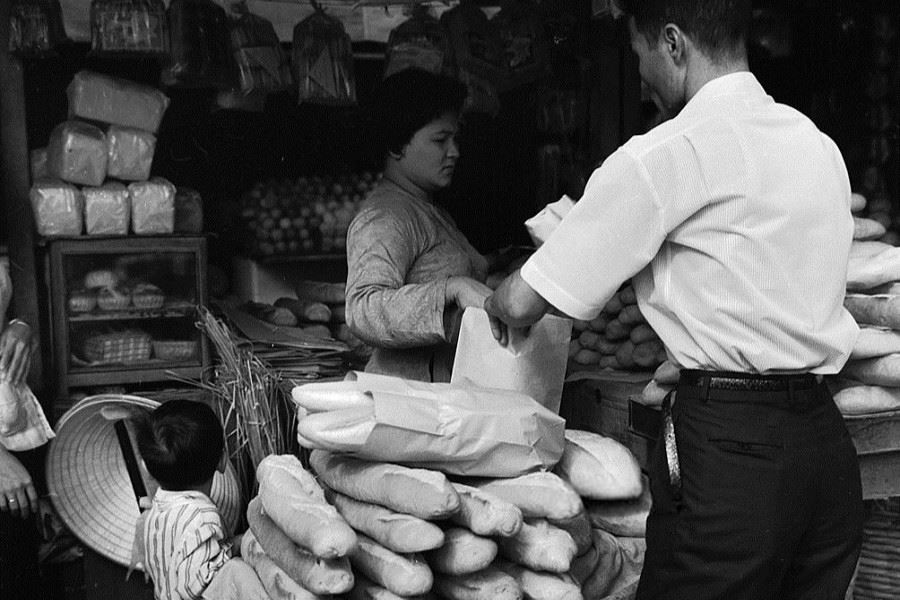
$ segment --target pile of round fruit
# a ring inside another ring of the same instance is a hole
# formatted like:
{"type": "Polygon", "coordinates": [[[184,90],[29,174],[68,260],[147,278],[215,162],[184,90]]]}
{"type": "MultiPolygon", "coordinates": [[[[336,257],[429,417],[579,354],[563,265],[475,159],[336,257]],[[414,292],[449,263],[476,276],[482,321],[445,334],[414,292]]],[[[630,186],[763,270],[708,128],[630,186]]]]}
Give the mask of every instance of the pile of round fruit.
{"type": "Polygon", "coordinates": [[[366,171],[335,176],[301,176],[294,180],[288,178],[259,181],[241,196],[241,219],[247,231],[248,251],[253,256],[344,253],[346,245],[346,233],[360,203],[382,176],[366,171]]]}

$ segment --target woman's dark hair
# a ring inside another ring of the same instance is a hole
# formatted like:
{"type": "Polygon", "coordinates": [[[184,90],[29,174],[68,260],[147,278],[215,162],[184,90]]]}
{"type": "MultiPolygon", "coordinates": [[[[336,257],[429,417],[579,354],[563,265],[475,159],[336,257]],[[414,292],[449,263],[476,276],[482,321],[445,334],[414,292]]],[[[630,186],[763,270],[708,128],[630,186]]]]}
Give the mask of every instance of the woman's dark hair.
{"type": "Polygon", "coordinates": [[[224,450],[224,437],[222,425],[212,409],[203,402],[176,399],[164,402],[158,408],[135,419],[136,439],[139,453],[149,472],[164,489],[176,491],[188,489],[206,482],[215,474],[224,450]]]}
{"type": "Polygon", "coordinates": [[[408,68],[391,75],[383,80],[374,91],[372,109],[373,127],[379,146],[385,154],[390,152],[399,153],[418,130],[448,112],[460,113],[468,93],[465,85],[455,79],[416,68],[408,68]]]}
{"type": "Polygon", "coordinates": [[[712,59],[742,50],[747,41],[752,17],[752,0],[614,0],[624,13],[633,17],[638,31],[652,40],[656,40],[665,24],[672,23],[677,25],[712,59]]]}

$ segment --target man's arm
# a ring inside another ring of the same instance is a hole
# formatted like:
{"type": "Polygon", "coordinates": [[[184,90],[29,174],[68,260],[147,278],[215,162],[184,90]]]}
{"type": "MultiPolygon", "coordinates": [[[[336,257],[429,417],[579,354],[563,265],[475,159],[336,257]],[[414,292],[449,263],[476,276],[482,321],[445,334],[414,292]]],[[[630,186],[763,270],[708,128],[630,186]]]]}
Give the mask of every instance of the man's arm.
{"type": "Polygon", "coordinates": [[[537,322],[547,311],[550,307],[549,303],[528,284],[521,276],[518,269],[503,281],[493,294],[485,300],[484,308],[490,316],[492,333],[501,345],[505,346],[508,341],[508,327],[519,328],[525,328],[537,322]]]}

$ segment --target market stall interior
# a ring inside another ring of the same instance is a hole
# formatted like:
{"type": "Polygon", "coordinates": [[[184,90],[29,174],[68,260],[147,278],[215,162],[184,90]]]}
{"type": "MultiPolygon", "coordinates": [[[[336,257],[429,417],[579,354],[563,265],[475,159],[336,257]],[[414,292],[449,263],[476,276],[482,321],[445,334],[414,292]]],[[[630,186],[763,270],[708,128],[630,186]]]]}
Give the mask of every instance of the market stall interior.
{"type": "MultiPolygon", "coordinates": [[[[660,118],[641,88],[625,25],[612,19],[608,0],[405,1],[11,0],[0,5],[0,240],[14,283],[16,316],[32,323],[41,343],[28,380],[59,438],[50,442],[47,477],[53,504],[41,557],[49,599],[85,600],[154,595],[139,575],[125,579],[131,542],[108,523],[133,524],[142,510],[139,498],[157,485],[135,462],[127,412],[185,396],[212,404],[227,431],[230,528],[250,530],[241,547],[265,586],[280,578],[304,593],[406,597],[433,591],[449,599],[473,585],[495,597],[631,598],[640,566],[649,495],[642,469],[658,427],[658,406],[674,376],[663,343],[642,316],[627,281],[595,320],[573,322],[562,395],[545,403],[506,395],[492,400],[498,413],[473,411],[474,396],[345,375],[363,368],[371,349],[349,329],[343,312],[347,230],[359,205],[379,180],[382,158],[372,146],[369,104],[376,85],[389,73],[412,65],[457,76],[470,90],[459,135],[460,155],[451,185],[436,197],[474,247],[484,255],[511,246],[530,249],[541,240],[527,220],[541,213],[553,223],[579,198],[591,170],[630,136],[650,129],[660,118]],[[448,415],[430,414],[435,403],[483,438],[466,456],[453,440],[423,442],[425,428],[448,415]],[[127,515],[91,514],[92,499],[77,478],[98,478],[127,515]],[[397,396],[423,422],[398,430],[384,399],[397,396]],[[522,410],[521,423],[546,433],[544,446],[501,424],[514,410],[522,410]],[[314,501],[329,517],[316,526],[281,508],[314,501]],[[385,443],[385,436],[405,436],[407,454],[385,443]],[[326,539],[341,527],[344,545],[324,547],[326,539]],[[312,570],[310,556],[324,559],[328,572],[312,570]],[[418,489],[428,501],[408,503],[408,498],[418,489]],[[395,520],[408,529],[379,527],[395,520]]],[[[773,97],[805,113],[838,143],[854,188],[855,239],[845,305],[861,326],[860,342],[833,387],[858,450],[870,515],[852,595],[856,598],[898,597],[900,462],[900,148],[900,7],[888,0],[755,1],[750,66],[773,97]]]]}

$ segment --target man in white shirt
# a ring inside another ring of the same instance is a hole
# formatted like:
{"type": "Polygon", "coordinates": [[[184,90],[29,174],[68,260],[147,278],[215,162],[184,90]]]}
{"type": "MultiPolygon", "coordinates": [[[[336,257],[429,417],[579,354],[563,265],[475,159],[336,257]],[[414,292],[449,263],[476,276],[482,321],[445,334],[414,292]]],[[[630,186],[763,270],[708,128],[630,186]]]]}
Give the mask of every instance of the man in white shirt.
{"type": "Polygon", "coordinates": [[[667,120],[645,135],[632,138],[595,170],[580,201],[522,269],[509,277],[485,303],[498,341],[506,343],[506,327],[524,327],[538,320],[551,306],[577,319],[592,319],[626,279],[632,279],[642,313],[664,342],[670,359],[682,370],[674,404],[666,404],[666,426],[649,465],[653,507],[648,523],[646,560],[637,599],[842,599],[855,567],[861,537],[862,506],[859,470],[853,444],[821,376],[841,370],[859,331],[842,304],[853,224],[850,212],[850,185],[844,162],[835,144],[798,111],[773,102],[747,68],[746,40],[751,14],[751,0],[616,0],[629,22],[632,49],[638,55],[642,80],[667,120]]]}

